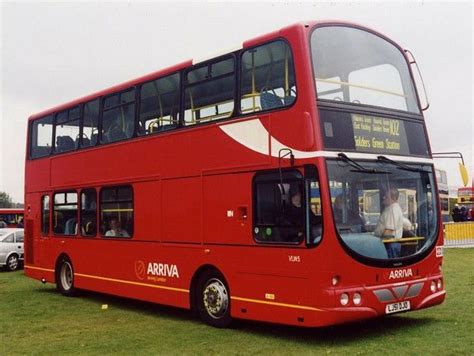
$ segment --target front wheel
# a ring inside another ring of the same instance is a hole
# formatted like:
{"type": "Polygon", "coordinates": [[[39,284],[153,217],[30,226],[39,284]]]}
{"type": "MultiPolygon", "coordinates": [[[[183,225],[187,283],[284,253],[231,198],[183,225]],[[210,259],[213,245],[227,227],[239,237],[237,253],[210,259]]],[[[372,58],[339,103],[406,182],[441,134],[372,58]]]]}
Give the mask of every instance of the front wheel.
{"type": "Polygon", "coordinates": [[[18,269],[19,264],[19,260],[17,255],[13,254],[9,256],[6,262],[6,266],[9,271],[14,271],[18,269]]]}
{"type": "Polygon", "coordinates": [[[66,296],[72,296],[75,294],[74,281],[74,273],[72,264],[69,258],[63,256],[58,264],[58,267],[56,273],[56,282],[58,291],[62,294],[66,296]]]}
{"type": "Polygon", "coordinates": [[[198,312],[201,319],[208,324],[215,327],[223,328],[229,326],[232,321],[230,314],[230,295],[228,286],[223,276],[214,270],[209,272],[205,273],[200,277],[198,285],[198,301],[198,312]]]}

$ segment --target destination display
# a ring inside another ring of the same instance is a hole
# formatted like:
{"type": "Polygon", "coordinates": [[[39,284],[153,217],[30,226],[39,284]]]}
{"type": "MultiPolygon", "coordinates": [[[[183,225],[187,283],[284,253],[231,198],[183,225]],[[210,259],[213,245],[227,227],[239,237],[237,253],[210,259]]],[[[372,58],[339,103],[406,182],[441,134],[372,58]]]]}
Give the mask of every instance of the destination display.
{"type": "Polygon", "coordinates": [[[407,140],[404,122],[400,120],[363,115],[356,114],[352,114],[352,122],[354,137],[355,149],[358,151],[382,153],[403,154],[409,154],[409,150],[407,140]]]}
{"type": "Polygon", "coordinates": [[[338,111],[326,110],[320,110],[320,120],[324,143],[326,149],[342,151],[352,151],[377,154],[429,156],[429,150],[423,122],[421,121],[406,120],[379,116],[358,114],[338,111]]]}

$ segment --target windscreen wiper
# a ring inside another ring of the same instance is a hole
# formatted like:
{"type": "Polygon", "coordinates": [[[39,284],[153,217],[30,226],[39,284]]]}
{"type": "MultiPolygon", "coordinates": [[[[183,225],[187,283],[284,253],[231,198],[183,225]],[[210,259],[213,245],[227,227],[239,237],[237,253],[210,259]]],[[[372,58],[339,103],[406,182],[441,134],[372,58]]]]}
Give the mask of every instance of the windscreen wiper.
{"type": "Polygon", "coordinates": [[[347,163],[352,167],[356,169],[351,171],[355,172],[373,174],[391,174],[391,172],[383,171],[378,170],[373,168],[370,169],[362,166],[362,165],[351,159],[345,154],[343,153],[338,153],[338,158],[347,163]]]}
{"type": "Polygon", "coordinates": [[[390,159],[382,155],[377,157],[378,161],[385,162],[383,163],[388,163],[394,165],[400,169],[415,172],[430,173],[430,171],[427,171],[423,169],[412,167],[407,165],[390,159]]]}

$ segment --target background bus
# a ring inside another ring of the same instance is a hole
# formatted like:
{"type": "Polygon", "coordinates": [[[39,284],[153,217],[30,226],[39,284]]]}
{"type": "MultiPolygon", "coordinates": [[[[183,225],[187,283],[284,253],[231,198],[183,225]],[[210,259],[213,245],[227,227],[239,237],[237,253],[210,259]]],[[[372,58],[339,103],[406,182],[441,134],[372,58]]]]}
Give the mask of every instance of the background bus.
{"type": "Polygon", "coordinates": [[[460,209],[461,211],[464,208],[466,211],[465,215],[465,219],[472,221],[474,221],[474,181],[471,187],[464,187],[458,188],[458,193],[457,202],[460,209]]]}
{"type": "Polygon", "coordinates": [[[233,317],[305,326],[330,325],[434,306],[446,298],[440,267],[442,262],[442,233],[433,164],[421,107],[413,84],[410,61],[404,50],[383,35],[360,26],[339,22],[315,22],[296,24],[243,43],[240,49],[209,59],[186,62],[39,113],[29,118],[26,170],[26,275],[56,285],[61,293],[70,296],[79,288],[196,310],[203,321],[218,327],[227,326],[233,317]],[[411,237],[376,235],[364,228],[359,215],[359,200],[368,190],[381,200],[387,190],[397,190],[417,198],[412,200],[413,229],[411,237]],[[344,197],[341,207],[335,207],[333,186],[344,197]],[[387,253],[399,245],[398,253],[387,253]]]}
{"type": "Polygon", "coordinates": [[[451,214],[452,208],[450,205],[449,190],[446,171],[438,169],[435,170],[437,180],[439,196],[440,205],[443,224],[452,220],[451,214]]]}
{"type": "Polygon", "coordinates": [[[24,211],[23,209],[15,208],[0,208],[0,221],[3,220],[8,226],[9,227],[18,227],[18,223],[22,222],[23,221],[24,211]]]}

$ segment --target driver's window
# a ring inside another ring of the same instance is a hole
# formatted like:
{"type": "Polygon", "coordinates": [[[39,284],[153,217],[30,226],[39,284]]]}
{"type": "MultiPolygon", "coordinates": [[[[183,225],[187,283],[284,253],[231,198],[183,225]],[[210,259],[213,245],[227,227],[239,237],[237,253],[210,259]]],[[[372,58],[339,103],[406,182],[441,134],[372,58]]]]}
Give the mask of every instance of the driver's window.
{"type": "Polygon", "coordinates": [[[307,245],[313,245],[317,244],[321,241],[322,235],[322,208],[320,191],[320,187],[318,178],[316,176],[311,178],[307,177],[306,182],[306,188],[307,196],[309,207],[307,214],[309,223],[307,238],[307,245]]]}
{"type": "Polygon", "coordinates": [[[312,243],[321,236],[321,213],[319,193],[319,186],[315,180],[304,180],[302,174],[297,170],[280,172],[279,170],[257,174],[254,179],[254,220],[253,229],[255,241],[262,243],[277,243],[298,244],[304,241],[306,236],[311,237],[307,240],[312,243]]]}

